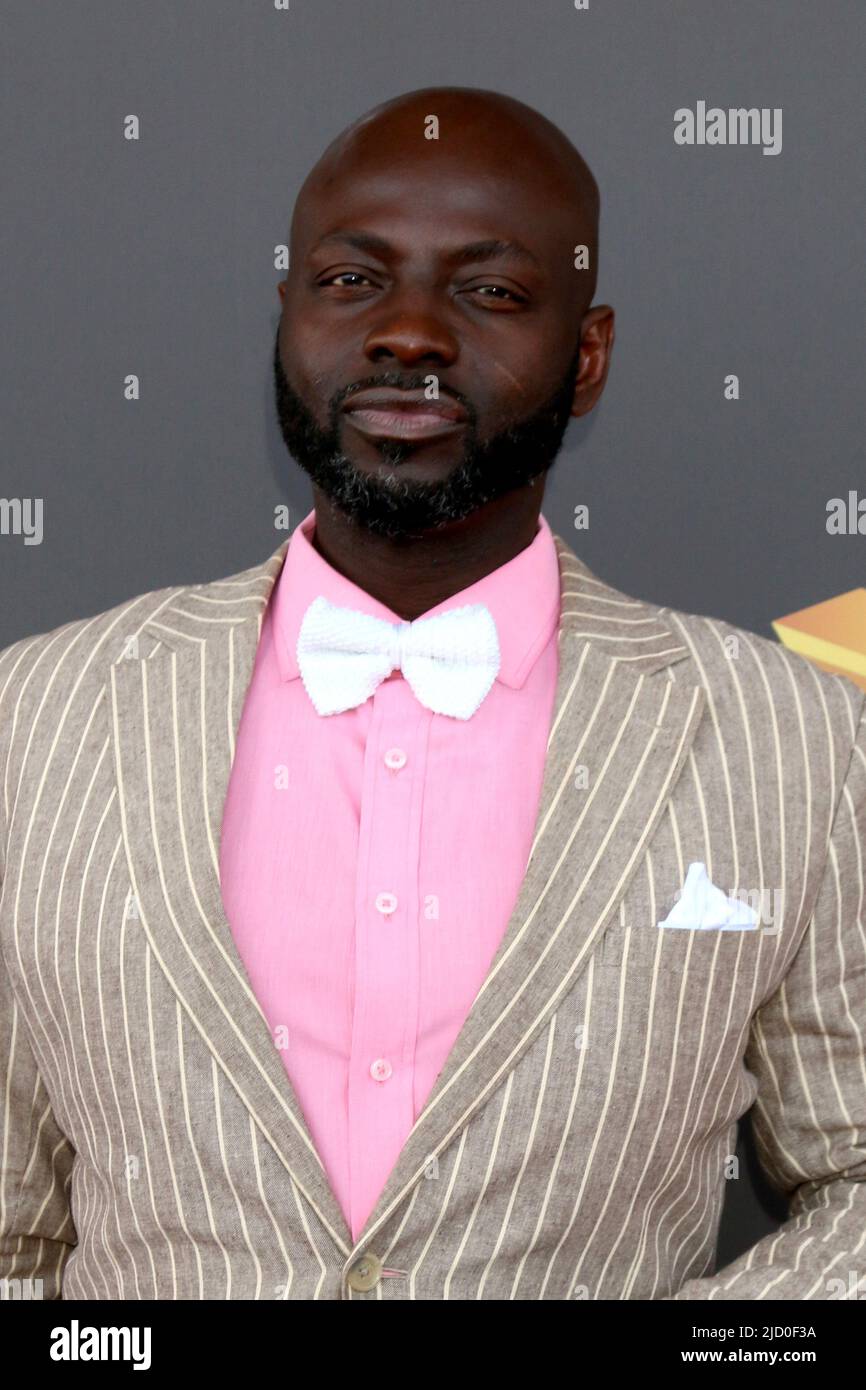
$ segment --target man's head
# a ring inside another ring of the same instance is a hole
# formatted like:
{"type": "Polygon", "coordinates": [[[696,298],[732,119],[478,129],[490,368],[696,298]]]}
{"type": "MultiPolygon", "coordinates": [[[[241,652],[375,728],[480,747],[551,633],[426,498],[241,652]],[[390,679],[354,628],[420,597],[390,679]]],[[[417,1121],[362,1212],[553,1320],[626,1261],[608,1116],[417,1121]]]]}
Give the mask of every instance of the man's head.
{"type": "Polygon", "coordinates": [[[475,89],[443,88],[409,93],[376,108],[333,141],[309,175],[297,199],[291,229],[289,273],[279,288],[283,303],[274,360],[278,415],[287,447],[324,495],[369,530],[392,537],[414,536],[465,518],[485,503],[541,480],[556,457],[570,416],[588,413],[602,392],[613,340],[613,312],[606,305],[590,309],[596,281],[599,197],[595,180],[580,155],[561,132],[540,114],[510,97],[475,89]],[[588,268],[576,268],[577,250],[588,247],[588,268]]]}

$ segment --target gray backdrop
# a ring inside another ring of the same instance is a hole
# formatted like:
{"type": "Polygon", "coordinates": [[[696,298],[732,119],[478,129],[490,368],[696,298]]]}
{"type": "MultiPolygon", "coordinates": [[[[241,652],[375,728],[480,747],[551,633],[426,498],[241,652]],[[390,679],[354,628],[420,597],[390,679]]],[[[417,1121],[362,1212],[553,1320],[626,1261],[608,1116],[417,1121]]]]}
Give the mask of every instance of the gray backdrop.
{"type": "MultiPolygon", "coordinates": [[[[565,129],[586,155],[603,189],[600,300],[615,305],[619,323],[610,379],[600,408],[572,427],[547,487],[545,515],[597,573],[629,593],[771,634],[770,619],[866,583],[866,535],[827,536],[827,500],[866,487],[863,459],[864,173],[863,74],[866,60],[866,5],[857,0],[596,0],[580,13],[569,0],[291,0],[285,13],[268,0],[5,0],[2,39],[2,252],[5,325],[2,342],[3,457],[0,498],[43,498],[43,543],[0,534],[0,647],[159,586],[223,576],[265,558],[284,537],[273,532],[274,505],[289,501],[293,525],[311,506],[307,480],[287,458],[273,415],[270,363],[278,312],[273,246],[286,240],[292,200],[308,168],[337,131],[371,105],[399,92],[439,82],[496,88],[532,103],[565,129]],[[783,108],[783,149],[771,158],[758,146],[678,147],[673,138],[675,109],[708,106],[783,108]],[[571,530],[576,504],[590,506],[590,530],[571,530]],[[140,375],[142,399],[124,400],[125,374],[140,375]],[[723,399],[726,374],[740,376],[740,401],[723,399]],[[127,114],[141,118],[141,140],[122,138],[127,114]]],[[[740,1140],[749,1175],[728,1185],[720,1264],[775,1226],[784,1212],[759,1181],[747,1131],[740,1140]]]]}

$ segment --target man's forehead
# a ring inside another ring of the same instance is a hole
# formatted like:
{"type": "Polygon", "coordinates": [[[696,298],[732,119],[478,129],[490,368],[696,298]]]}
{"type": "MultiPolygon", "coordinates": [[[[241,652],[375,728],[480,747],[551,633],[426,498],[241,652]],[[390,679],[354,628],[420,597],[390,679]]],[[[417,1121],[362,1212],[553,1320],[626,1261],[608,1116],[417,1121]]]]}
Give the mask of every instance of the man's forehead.
{"type": "Polygon", "coordinates": [[[533,170],[524,170],[512,164],[474,166],[470,161],[447,162],[439,160],[395,161],[385,159],[342,168],[337,176],[310,182],[298,197],[292,231],[308,245],[349,228],[396,240],[416,238],[422,225],[427,231],[427,240],[452,243],[496,240],[522,243],[530,248],[573,235],[590,211],[575,198],[553,196],[554,189],[533,170]]]}
{"type": "Polygon", "coordinates": [[[416,189],[448,185],[452,189],[481,181],[511,190],[522,185],[528,190],[556,184],[567,191],[576,191],[570,173],[545,147],[530,140],[509,139],[492,130],[466,131],[446,139],[428,141],[418,132],[409,137],[402,128],[399,134],[378,128],[355,137],[323,157],[310,173],[303,189],[318,197],[343,193],[355,187],[377,187],[384,192],[410,183],[416,189]]]}

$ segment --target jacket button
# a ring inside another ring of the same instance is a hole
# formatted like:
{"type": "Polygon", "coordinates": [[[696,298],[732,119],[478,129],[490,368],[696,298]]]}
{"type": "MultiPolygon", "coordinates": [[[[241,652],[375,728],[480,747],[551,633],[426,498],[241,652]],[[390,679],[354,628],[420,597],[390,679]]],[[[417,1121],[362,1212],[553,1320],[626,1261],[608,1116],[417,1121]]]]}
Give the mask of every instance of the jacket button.
{"type": "Polygon", "coordinates": [[[381,1262],[377,1256],[371,1252],[365,1252],[354,1261],[347,1274],[347,1281],[350,1287],[357,1291],[366,1291],[374,1287],[379,1281],[382,1267],[381,1262]]]}

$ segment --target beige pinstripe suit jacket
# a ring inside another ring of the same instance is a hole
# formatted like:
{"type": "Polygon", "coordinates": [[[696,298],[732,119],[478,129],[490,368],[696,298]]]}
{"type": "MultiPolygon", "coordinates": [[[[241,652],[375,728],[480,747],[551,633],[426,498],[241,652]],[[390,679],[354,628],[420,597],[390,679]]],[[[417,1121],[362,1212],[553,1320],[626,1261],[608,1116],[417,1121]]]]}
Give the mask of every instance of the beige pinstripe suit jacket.
{"type": "Polygon", "coordinates": [[[448,1299],[851,1298],[866,1293],[866,720],[863,691],[771,642],[716,620],[640,603],[599,580],[557,536],[562,582],[560,673],[534,844],[519,898],[486,981],[358,1243],[352,1241],[233,943],[218,883],[219,828],[237,727],[267,599],[286,549],[232,579],[147,593],[102,614],[17,643],[0,654],[0,939],[2,943],[0,1277],[42,1279],[44,1297],[149,1299],[448,1299]],[[758,1149],[772,1181],[790,1195],[790,1220],[720,1273],[713,1249],[738,1119],[754,1103],[758,1149]],[[725,893],[749,893],[763,918],[758,930],[659,930],[694,860],[725,893]]]}

